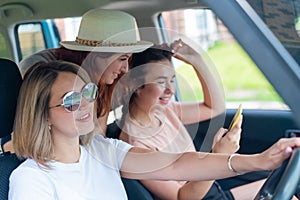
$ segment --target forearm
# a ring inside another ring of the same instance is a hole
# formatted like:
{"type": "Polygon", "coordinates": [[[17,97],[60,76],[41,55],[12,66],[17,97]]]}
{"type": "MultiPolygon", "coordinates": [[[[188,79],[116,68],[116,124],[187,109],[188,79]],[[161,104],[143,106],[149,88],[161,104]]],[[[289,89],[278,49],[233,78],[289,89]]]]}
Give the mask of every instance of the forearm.
{"type": "MultiPolygon", "coordinates": [[[[166,180],[179,180],[196,181],[213,180],[237,175],[228,169],[228,160],[229,154],[214,154],[191,152],[180,154],[171,154],[159,152],[139,153],[134,153],[129,153],[124,160],[121,171],[122,171],[122,176],[129,178],[139,179],[166,180]]],[[[232,160],[232,165],[234,169],[241,173],[258,170],[261,170],[259,161],[256,155],[247,156],[245,155],[241,156],[237,155],[232,160]]]]}
{"type": "Polygon", "coordinates": [[[215,116],[224,112],[225,106],[223,89],[221,83],[221,81],[216,71],[213,70],[212,66],[208,66],[203,59],[200,56],[196,59],[195,57],[191,62],[191,63],[197,75],[202,87],[204,98],[204,103],[205,105],[213,110],[213,116],[215,116]]]}
{"type": "Polygon", "coordinates": [[[213,180],[237,175],[234,170],[239,173],[244,173],[252,171],[267,170],[275,169],[281,165],[284,160],[290,156],[294,147],[300,147],[300,138],[291,138],[289,139],[283,138],[270,147],[270,148],[259,154],[245,155],[237,155],[233,157],[229,163],[229,154],[216,154],[212,153],[190,152],[179,154],[174,154],[159,152],[155,152],[148,150],[134,147],[130,149],[125,158],[121,167],[122,176],[129,178],[140,179],[165,180],[179,180],[194,181],[213,180]]]}
{"type": "MultiPolygon", "coordinates": [[[[172,172],[170,173],[175,174],[174,179],[181,180],[199,181],[200,180],[211,180],[224,178],[233,176],[238,175],[230,170],[228,166],[228,162],[229,154],[209,154],[201,153],[197,154],[189,153],[184,153],[172,166],[172,172]]],[[[238,155],[232,158],[231,163],[232,168],[239,173],[248,173],[246,172],[268,169],[268,166],[264,166],[259,157],[257,153],[254,155],[238,155]]]]}
{"type": "Polygon", "coordinates": [[[192,65],[195,71],[202,86],[204,95],[204,104],[208,107],[213,109],[212,116],[218,115],[224,111],[225,107],[223,90],[220,79],[216,70],[215,70],[213,65],[208,58],[204,52],[196,47],[194,48],[186,44],[180,39],[174,41],[171,45],[174,52],[174,57],[180,60],[192,65]]]}
{"type": "Polygon", "coordinates": [[[223,113],[225,109],[225,105],[223,92],[218,78],[213,76],[214,75],[201,59],[199,55],[196,56],[199,57],[199,61],[194,61],[190,64],[192,64],[200,82],[202,87],[204,97],[204,101],[179,103],[178,109],[178,115],[182,122],[185,124],[195,123],[201,121],[213,118],[223,113]],[[191,113],[196,113],[192,116],[191,113]]]}

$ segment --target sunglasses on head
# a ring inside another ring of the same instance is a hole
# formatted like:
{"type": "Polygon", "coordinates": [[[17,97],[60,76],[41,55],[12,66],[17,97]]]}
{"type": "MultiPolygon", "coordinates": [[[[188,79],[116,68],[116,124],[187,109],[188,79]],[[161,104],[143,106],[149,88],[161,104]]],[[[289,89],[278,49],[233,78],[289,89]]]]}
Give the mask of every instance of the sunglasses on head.
{"type": "Polygon", "coordinates": [[[82,96],[89,102],[93,102],[97,99],[98,93],[98,87],[93,83],[88,83],[82,88],[81,92],[73,91],[71,91],[65,94],[63,98],[63,103],[50,107],[50,109],[58,107],[63,106],[66,111],[69,112],[73,112],[79,109],[79,108],[81,104],[82,96]]]}

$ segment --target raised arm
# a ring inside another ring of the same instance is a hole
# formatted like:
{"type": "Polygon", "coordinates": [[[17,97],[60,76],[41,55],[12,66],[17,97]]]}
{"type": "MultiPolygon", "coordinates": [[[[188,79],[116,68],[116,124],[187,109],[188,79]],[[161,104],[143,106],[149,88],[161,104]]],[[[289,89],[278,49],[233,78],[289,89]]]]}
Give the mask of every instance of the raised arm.
{"type": "Polygon", "coordinates": [[[180,39],[173,42],[171,46],[174,52],[174,57],[187,63],[192,65],[195,71],[203,89],[204,101],[202,102],[183,103],[177,104],[178,108],[181,112],[179,117],[182,118],[183,124],[193,123],[209,119],[224,112],[225,107],[223,90],[221,86],[217,75],[210,66],[207,65],[204,59],[203,55],[195,50],[180,39]],[[195,106],[197,106],[199,110],[199,115],[193,115],[189,114],[195,112],[195,106]]]}

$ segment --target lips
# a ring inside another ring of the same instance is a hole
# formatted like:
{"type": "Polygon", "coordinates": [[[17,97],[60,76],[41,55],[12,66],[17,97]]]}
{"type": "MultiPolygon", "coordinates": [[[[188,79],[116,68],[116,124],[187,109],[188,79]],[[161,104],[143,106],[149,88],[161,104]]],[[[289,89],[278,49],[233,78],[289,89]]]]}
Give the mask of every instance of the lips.
{"type": "Polygon", "coordinates": [[[170,101],[170,98],[168,97],[162,97],[160,98],[159,99],[160,103],[165,105],[169,103],[168,102],[170,101]]]}
{"type": "Polygon", "coordinates": [[[90,120],[91,118],[91,114],[89,113],[86,114],[77,119],[77,121],[84,122],[86,122],[90,120]]]}

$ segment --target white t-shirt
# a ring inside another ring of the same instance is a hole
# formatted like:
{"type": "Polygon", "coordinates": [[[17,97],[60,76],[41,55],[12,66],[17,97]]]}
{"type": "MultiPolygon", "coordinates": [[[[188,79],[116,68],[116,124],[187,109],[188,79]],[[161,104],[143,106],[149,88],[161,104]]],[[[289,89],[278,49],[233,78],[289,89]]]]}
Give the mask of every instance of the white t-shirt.
{"type": "Polygon", "coordinates": [[[95,135],[90,146],[86,147],[81,146],[81,155],[78,163],[67,164],[54,161],[50,162],[51,169],[47,169],[40,165],[32,159],[28,159],[22,163],[19,167],[12,172],[10,179],[9,200],[31,200],[35,199],[42,200],[48,199],[73,200],[115,199],[119,200],[123,199],[127,199],[127,195],[121,180],[119,170],[121,167],[125,155],[132,146],[119,140],[105,138],[99,135],[95,135]]]}

